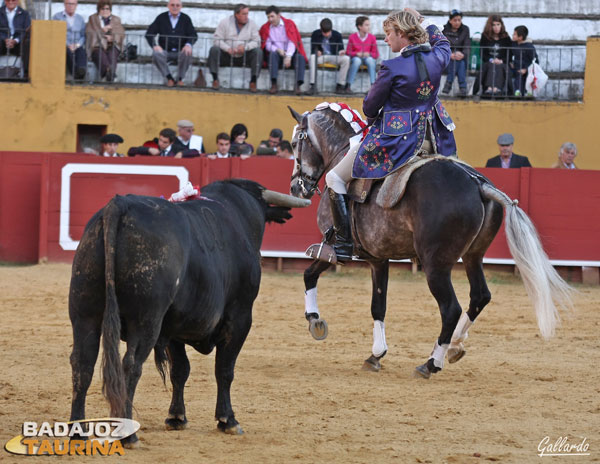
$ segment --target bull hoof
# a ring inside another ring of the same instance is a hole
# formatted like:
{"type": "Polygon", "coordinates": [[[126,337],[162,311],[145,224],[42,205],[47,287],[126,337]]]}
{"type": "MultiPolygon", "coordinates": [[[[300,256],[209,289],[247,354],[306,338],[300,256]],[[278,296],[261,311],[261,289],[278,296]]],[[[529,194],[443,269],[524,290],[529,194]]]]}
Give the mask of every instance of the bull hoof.
{"type": "Polygon", "coordinates": [[[187,428],[187,420],[185,416],[184,415],[182,419],[180,415],[180,417],[168,417],[165,421],[166,430],[172,431],[173,430],[183,430],[187,428]]]}
{"type": "Polygon", "coordinates": [[[460,347],[461,348],[449,348],[447,352],[448,360],[449,363],[453,363],[457,362],[461,359],[463,358],[466,353],[466,349],[465,351],[464,348],[460,347]]]}
{"type": "Polygon", "coordinates": [[[378,357],[380,358],[373,356],[375,355],[371,355],[368,359],[364,361],[362,368],[362,370],[373,372],[379,372],[381,368],[381,364],[379,360],[384,356],[378,357]]]}
{"type": "Polygon", "coordinates": [[[315,340],[323,340],[327,338],[328,332],[328,326],[325,320],[321,319],[313,319],[315,318],[309,320],[309,331],[315,340]]]}
{"type": "Polygon", "coordinates": [[[232,425],[228,425],[228,423],[219,421],[217,426],[219,430],[227,434],[234,435],[241,435],[244,433],[242,428],[239,423],[236,422],[236,423],[232,425]]]}

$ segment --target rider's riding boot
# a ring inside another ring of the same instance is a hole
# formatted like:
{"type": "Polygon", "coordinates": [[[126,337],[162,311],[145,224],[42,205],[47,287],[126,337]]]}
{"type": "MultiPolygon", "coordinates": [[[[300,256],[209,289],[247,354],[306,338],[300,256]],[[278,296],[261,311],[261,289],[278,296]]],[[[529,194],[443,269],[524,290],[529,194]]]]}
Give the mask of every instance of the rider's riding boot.
{"type": "Polygon", "coordinates": [[[328,188],[334,226],[335,238],[335,243],[333,247],[335,251],[338,261],[344,262],[352,260],[353,245],[351,231],[350,220],[348,210],[348,195],[344,194],[339,194],[328,188]]]}

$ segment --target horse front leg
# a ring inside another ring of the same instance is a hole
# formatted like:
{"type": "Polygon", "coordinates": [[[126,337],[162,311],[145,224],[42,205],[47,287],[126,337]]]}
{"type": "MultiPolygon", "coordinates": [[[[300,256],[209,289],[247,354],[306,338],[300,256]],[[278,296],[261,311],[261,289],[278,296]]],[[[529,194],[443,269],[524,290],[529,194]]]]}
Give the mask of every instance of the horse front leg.
{"type": "Polygon", "coordinates": [[[389,260],[379,261],[370,262],[372,278],[372,294],[371,313],[374,321],[372,355],[363,363],[363,370],[378,372],[381,368],[380,360],[387,354],[388,347],[386,342],[384,321],[386,312],[386,302],[389,273],[389,260]]]}
{"type": "Polygon", "coordinates": [[[329,268],[331,264],[316,259],[304,272],[305,292],[305,317],[309,323],[309,331],[315,340],[322,340],[326,338],[328,334],[328,327],[326,321],[321,319],[318,307],[317,298],[317,282],[322,272],[329,268]]]}

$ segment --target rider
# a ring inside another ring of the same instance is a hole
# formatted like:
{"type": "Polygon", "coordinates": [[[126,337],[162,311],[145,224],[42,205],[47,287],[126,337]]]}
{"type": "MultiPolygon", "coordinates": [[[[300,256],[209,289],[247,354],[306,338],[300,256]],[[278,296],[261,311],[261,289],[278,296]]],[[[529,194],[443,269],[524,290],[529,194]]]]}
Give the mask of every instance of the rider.
{"type": "Polygon", "coordinates": [[[353,246],[348,211],[347,185],[352,178],[382,178],[398,168],[415,155],[433,153],[448,156],[457,154],[453,131],[455,127],[447,112],[437,97],[441,76],[449,61],[451,52],[449,41],[434,24],[430,24],[414,9],[405,7],[404,11],[392,12],[384,21],[385,41],[394,53],[400,52],[400,56],[382,62],[377,78],[363,102],[363,110],[371,127],[362,142],[351,139],[350,148],[344,159],[327,174],[326,181],[328,187],[335,232],[335,250],[338,261],[344,262],[352,259],[353,246]]]}

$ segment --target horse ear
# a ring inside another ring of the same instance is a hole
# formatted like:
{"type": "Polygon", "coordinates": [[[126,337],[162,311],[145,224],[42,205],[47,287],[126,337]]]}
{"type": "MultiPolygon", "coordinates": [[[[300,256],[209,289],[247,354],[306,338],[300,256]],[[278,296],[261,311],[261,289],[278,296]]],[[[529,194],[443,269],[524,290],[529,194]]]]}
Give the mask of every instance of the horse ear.
{"type": "Polygon", "coordinates": [[[289,109],[291,113],[293,118],[299,123],[301,123],[303,118],[302,115],[297,112],[292,108],[288,105],[288,109],[289,109]]]}

